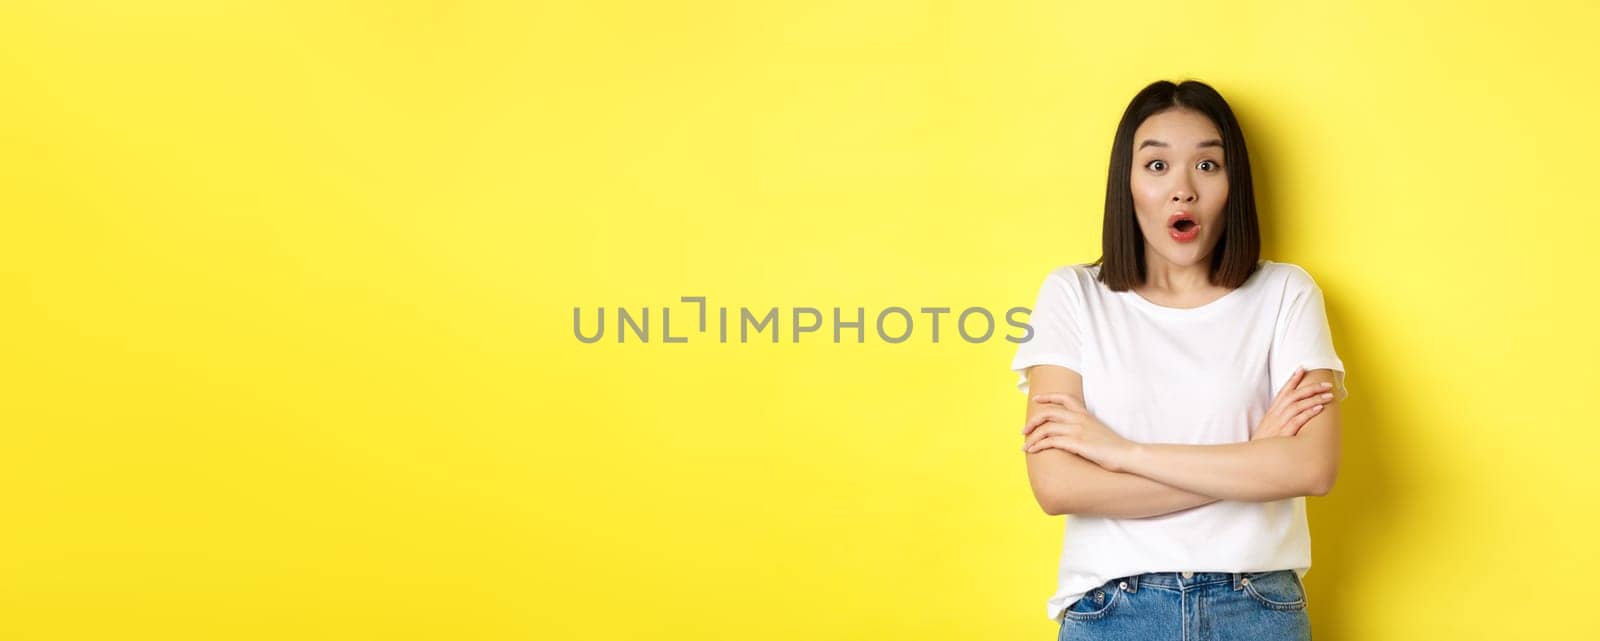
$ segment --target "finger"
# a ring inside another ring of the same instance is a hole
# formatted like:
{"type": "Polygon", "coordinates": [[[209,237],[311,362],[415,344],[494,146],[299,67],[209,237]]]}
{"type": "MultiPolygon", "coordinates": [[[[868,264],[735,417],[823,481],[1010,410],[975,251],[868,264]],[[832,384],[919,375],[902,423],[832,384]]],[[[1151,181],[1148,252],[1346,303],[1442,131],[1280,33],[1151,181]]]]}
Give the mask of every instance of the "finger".
{"type": "Polygon", "coordinates": [[[1320,412],[1325,407],[1322,405],[1316,405],[1301,412],[1294,417],[1289,425],[1291,429],[1287,435],[1292,436],[1297,435],[1301,428],[1308,423],[1310,419],[1320,412]]]}
{"type": "Polygon", "coordinates": [[[1053,420],[1068,422],[1074,420],[1071,412],[1063,408],[1053,406],[1051,407],[1035,410],[1033,414],[1027,420],[1022,430],[1022,435],[1027,435],[1040,424],[1046,421],[1053,420]]]}
{"type": "Polygon", "coordinates": [[[1294,390],[1294,397],[1299,398],[1304,398],[1308,396],[1328,391],[1332,388],[1332,383],[1324,381],[1313,385],[1308,385],[1294,390]]]}
{"type": "Polygon", "coordinates": [[[1031,451],[1038,440],[1042,437],[1044,430],[1038,430],[1031,436],[1025,439],[1020,449],[1024,452],[1027,453],[1031,451]]]}
{"type": "Polygon", "coordinates": [[[1022,434],[1026,436],[1041,424],[1050,420],[1061,419],[1065,418],[1065,413],[1061,410],[1057,408],[1043,408],[1035,411],[1028,417],[1022,430],[1022,434]]]}
{"type": "Polygon", "coordinates": [[[1063,438],[1058,437],[1050,437],[1029,445],[1027,452],[1033,453],[1054,447],[1060,447],[1065,450],[1063,438]]]}
{"type": "Polygon", "coordinates": [[[1323,393],[1316,396],[1299,401],[1293,405],[1290,413],[1296,415],[1300,412],[1313,406],[1325,404],[1333,398],[1331,393],[1323,393]]]}
{"type": "Polygon", "coordinates": [[[1285,389],[1286,395],[1275,401],[1274,407],[1268,412],[1281,411],[1281,416],[1288,417],[1299,411],[1302,407],[1297,407],[1295,403],[1324,394],[1332,385],[1325,382],[1291,390],[1285,389]]]}
{"type": "Polygon", "coordinates": [[[1083,411],[1087,411],[1082,401],[1075,396],[1071,395],[1055,393],[1038,395],[1033,398],[1037,402],[1047,404],[1054,404],[1083,411]]]}
{"type": "Polygon", "coordinates": [[[1028,416],[1022,429],[1022,435],[1027,436],[1041,423],[1050,419],[1052,411],[1047,409],[1042,410],[1035,410],[1028,416]]]}
{"type": "Polygon", "coordinates": [[[1276,415],[1281,423],[1286,423],[1301,412],[1310,407],[1320,403],[1314,398],[1291,403],[1283,407],[1276,415]]]}
{"type": "Polygon", "coordinates": [[[1026,439],[1022,446],[1022,450],[1026,452],[1030,450],[1041,440],[1050,436],[1048,425],[1045,428],[1037,430],[1026,439]]]}
{"type": "Polygon", "coordinates": [[[1049,404],[1055,408],[1067,409],[1067,411],[1088,413],[1090,410],[1083,402],[1082,398],[1064,393],[1045,393],[1047,394],[1038,396],[1038,403],[1049,404]]]}
{"type": "Polygon", "coordinates": [[[1272,421],[1280,423],[1293,415],[1295,411],[1292,407],[1296,401],[1292,396],[1286,396],[1275,401],[1263,418],[1263,421],[1272,421]]]}
{"type": "Polygon", "coordinates": [[[1061,435],[1065,433],[1065,425],[1055,421],[1048,421],[1037,427],[1025,440],[1024,449],[1050,436],[1061,435]]]}
{"type": "Polygon", "coordinates": [[[1042,441],[1054,437],[1069,437],[1073,432],[1076,426],[1050,421],[1039,427],[1026,441],[1024,445],[1024,449],[1035,446],[1042,441]]]}

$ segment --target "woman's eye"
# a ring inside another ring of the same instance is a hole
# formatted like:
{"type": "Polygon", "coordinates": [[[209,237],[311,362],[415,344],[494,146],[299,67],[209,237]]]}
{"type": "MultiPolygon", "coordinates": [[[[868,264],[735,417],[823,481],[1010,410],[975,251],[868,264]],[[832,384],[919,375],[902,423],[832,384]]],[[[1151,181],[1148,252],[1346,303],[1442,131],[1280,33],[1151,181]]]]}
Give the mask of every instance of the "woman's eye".
{"type": "Polygon", "coordinates": [[[1160,171],[1165,168],[1165,162],[1161,160],[1152,160],[1146,164],[1146,168],[1156,171],[1160,171]]]}
{"type": "Polygon", "coordinates": [[[1210,165],[1214,168],[1218,166],[1215,162],[1209,160],[1208,160],[1201,161],[1200,165],[1205,165],[1209,164],[1210,165]]]}

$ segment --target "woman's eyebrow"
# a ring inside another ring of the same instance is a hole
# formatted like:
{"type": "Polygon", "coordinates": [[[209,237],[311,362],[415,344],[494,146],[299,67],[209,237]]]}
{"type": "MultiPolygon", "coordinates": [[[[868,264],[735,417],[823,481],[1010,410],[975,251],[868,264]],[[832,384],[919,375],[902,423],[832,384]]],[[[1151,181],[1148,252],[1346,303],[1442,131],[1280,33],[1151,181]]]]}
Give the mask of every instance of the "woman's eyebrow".
{"type": "MultiPolygon", "coordinates": [[[[1163,141],[1152,139],[1146,139],[1140,143],[1136,150],[1141,150],[1147,146],[1164,147],[1170,147],[1167,143],[1163,141]]],[[[1213,139],[1199,142],[1195,148],[1214,147],[1222,147],[1224,143],[1219,139],[1213,139]]]]}

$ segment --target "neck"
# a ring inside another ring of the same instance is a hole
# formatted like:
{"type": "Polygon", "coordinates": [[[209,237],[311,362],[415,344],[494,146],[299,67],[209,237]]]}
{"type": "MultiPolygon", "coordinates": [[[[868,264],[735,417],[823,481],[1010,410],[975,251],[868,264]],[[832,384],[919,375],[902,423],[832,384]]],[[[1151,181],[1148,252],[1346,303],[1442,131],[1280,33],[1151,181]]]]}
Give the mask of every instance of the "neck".
{"type": "Polygon", "coordinates": [[[1179,265],[1171,263],[1147,246],[1145,251],[1146,261],[1146,271],[1144,287],[1149,290],[1155,290],[1181,296],[1185,294],[1208,291],[1213,287],[1209,280],[1210,262],[1210,255],[1205,256],[1194,265],[1179,265]]]}

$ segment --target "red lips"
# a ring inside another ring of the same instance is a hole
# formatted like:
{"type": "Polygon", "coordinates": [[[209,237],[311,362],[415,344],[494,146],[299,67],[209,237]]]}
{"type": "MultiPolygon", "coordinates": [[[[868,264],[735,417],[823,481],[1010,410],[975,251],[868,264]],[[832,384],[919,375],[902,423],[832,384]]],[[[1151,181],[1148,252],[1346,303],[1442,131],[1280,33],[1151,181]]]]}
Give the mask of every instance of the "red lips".
{"type": "Polygon", "coordinates": [[[1199,221],[1193,215],[1186,211],[1178,211],[1170,216],[1167,222],[1170,236],[1177,242],[1182,243],[1191,242],[1198,238],[1200,226],[1199,221]]]}

